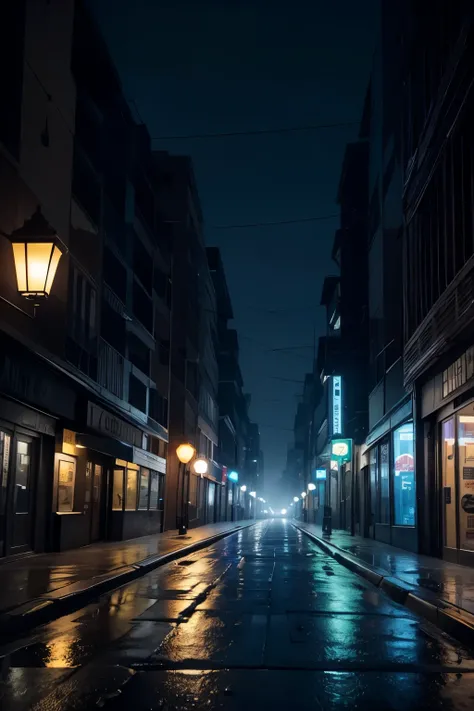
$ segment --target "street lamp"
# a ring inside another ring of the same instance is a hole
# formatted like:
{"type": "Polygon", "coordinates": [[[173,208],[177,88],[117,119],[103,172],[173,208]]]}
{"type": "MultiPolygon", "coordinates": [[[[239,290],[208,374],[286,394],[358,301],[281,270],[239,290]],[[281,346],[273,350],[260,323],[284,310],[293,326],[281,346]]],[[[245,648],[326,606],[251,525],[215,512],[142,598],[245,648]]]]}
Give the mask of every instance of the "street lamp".
{"type": "Polygon", "coordinates": [[[24,222],[23,226],[14,231],[9,237],[12,244],[18,291],[24,297],[35,302],[35,307],[49,295],[60,259],[63,253],[64,248],[55,231],[42,214],[39,206],[32,217],[24,222]]]}
{"type": "Polygon", "coordinates": [[[293,499],[294,503],[297,503],[299,501],[299,497],[298,496],[294,496],[293,499]]]}
{"type": "Polygon", "coordinates": [[[193,463],[193,467],[195,472],[200,475],[202,476],[207,473],[208,469],[208,463],[206,459],[202,458],[197,458],[193,463]]]}
{"type": "Polygon", "coordinates": [[[254,498],[256,498],[256,493],[255,491],[251,491],[250,493],[249,491],[249,495],[254,498]]]}
{"type": "Polygon", "coordinates": [[[308,486],[308,490],[310,491],[314,491],[316,489],[316,485],[313,483],[309,483],[308,486]]]}
{"type": "Polygon", "coordinates": [[[177,447],[176,451],[179,461],[183,464],[188,464],[195,455],[195,448],[189,443],[183,443],[177,447]]]}
{"type": "MultiPolygon", "coordinates": [[[[177,516],[177,524],[179,535],[183,535],[187,534],[188,518],[189,480],[189,473],[187,465],[195,455],[196,449],[189,443],[184,443],[177,446],[176,453],[180,463],[181,477],[181,500],[180,517],[177,516]],[[185,492],[186,484],[187,482],[187,492],[185,492]]],[[[180,473],[178,470],[178,484],[179,482],[180,473]]]]}
{"type": "Polygon", "coordinates": [[[304,499],[307,495],[308,494],[304,491],[305,492],[301,492],[301,498],[304,499]]]}
{"type": "Polygon", "coordinates": [[[241,490],[244,494],[247,490],[247,489],[246,485],[242,485],[241,488],[241,490]]]}

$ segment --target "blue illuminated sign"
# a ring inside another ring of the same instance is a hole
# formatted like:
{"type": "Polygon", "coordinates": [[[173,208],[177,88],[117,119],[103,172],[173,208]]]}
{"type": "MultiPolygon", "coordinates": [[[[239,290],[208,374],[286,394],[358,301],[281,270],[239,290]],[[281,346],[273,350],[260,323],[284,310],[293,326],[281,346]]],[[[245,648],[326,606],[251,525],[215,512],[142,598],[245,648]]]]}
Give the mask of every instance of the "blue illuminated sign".
{"type": "Polygon", "coordinates": [[[316,472],[316,480],[325,480],[326,478],[326,469],[317,469],[316,472]]]}
{"type": "Polygon", "coordinates": [[[239,477],[237,472],[235,471],[231,471],[228,475],[228,479],[233,482],[235,483],[238,482],[239,477]]]}

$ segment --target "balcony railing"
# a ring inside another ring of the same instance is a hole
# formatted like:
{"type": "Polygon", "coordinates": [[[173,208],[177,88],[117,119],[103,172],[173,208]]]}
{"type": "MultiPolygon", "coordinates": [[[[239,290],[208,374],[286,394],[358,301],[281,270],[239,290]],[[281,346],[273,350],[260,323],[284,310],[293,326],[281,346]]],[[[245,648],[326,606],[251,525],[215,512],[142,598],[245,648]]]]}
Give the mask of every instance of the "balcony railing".
{"type": "Polygon", "coordinates": [[[116,397],[123,399],[124,371],[124,358],[113,348],[107,343],[101,339],[99,343],[98,376],[98,383],[116,397]]]}
{"type": "Polygon", "coordinates": [[[443,353],[468,324],[474,320],[474,257],[471,257],[432,308],[406,344],[404,350],[404,380],[405,386],[413,383],[415,379],[425,371],[429,365],[443,353]]]}

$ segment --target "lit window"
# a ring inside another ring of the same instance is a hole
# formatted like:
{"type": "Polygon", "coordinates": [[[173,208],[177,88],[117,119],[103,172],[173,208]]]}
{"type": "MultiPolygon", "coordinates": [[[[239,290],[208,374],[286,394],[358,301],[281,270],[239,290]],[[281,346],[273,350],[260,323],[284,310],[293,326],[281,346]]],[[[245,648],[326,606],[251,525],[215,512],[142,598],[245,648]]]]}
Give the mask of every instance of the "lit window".
{"type": "Polygon", "coordinates": [[[415,526],[415,512],[416,500],[414,462],[414,432],[413,423],[411,422],[403,425],[393,432],[393,484],[394,506],[394,525],[415,526]]]}
{"type": "Polygon", "coordinates": [[[140,470],[140,479],[139,500],[138,509],[148,509],[149,501],[149,485],[150,473],[148,469],[142,467],[140,470]]]}
{"type": "Polygon", "coordinates": [[[126,489],[125,510],[136,510],[137,506],[137,484],[138,472],[135,470],[127,469],[126,476],[126,489]]]}

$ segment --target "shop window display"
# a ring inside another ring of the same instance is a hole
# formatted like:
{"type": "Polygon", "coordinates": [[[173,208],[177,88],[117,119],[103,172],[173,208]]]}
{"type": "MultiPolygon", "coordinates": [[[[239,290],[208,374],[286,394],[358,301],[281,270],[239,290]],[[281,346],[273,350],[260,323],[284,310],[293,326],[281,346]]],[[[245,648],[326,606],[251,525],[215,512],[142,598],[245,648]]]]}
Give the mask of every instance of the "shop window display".
{"type": "Polygon", "coordinates": [[[459,493],[458,497],[459,505],[459,524],[460,548],[467,550],[474,550],[474,415],[460,413],[458,420],[458,460],[459,474],[458,478],[459,486],[459,493]]]}
{"type": "Polygon", "coordinates": [[[413,423],[411,422],[403,425],[393,432],[393,486],[394,508],[394,525],[415,526],[416,497],[415,484],[414,449],[414,434],[413,423]]]}

